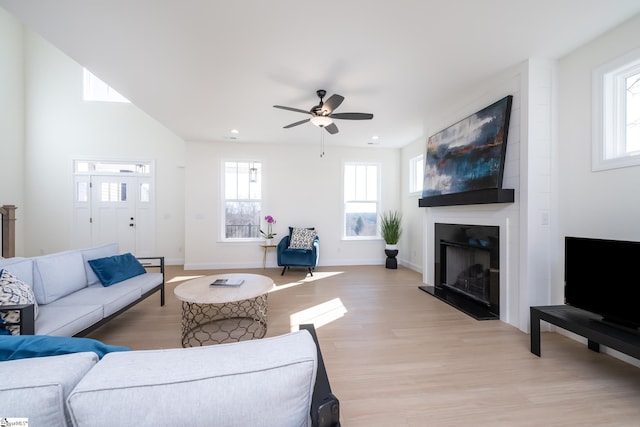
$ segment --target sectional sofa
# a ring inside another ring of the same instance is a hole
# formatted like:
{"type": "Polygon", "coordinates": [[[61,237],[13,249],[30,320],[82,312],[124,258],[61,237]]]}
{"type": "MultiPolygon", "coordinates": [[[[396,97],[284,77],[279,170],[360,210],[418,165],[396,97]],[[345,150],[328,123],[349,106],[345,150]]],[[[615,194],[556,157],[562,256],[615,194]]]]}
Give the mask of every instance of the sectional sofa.
{"type": "Polygon", "coordinates": [[[84,336],[127,309],[155,293],[160,291],[160,304],[164,305],[164,257],[138,258],[146,268],[144,273],[131,277],[109,286],[104,286],[90,265],[88,261],[120,256],[117,243],[113,243],[91,248],[67,251],[29,258],[14,258],[0,259],[0,270],[6,270],[22,282],[30,286],[35,296],[36,304],[22,303],[16,306],[0,306],[0,312],[15,309],[20,311],[20,334],[52,335],[61,336],[84,336]]]}
{"type": "Polygon", "coordinates": [[[190,348],[132,351],[125,348],[115,348],[87,338],[28,336],[0,336],[0,356],[11,355],[14,350],[27,358],[0,362],[0,415],[13,419],[28,419],[30,426],[64,427],[139,426],[213,426],[236,427],[252,426],[295,427],[339,427],[339,403],[331,391],[313,325],[301,325],[302,330],[279,336],[243,342],[190,348]],[[27,357],[47,353],[48,348],[55,356],[27,357]],[[55,353],[60,349],[67,350],[68,354],[55,353]]]}

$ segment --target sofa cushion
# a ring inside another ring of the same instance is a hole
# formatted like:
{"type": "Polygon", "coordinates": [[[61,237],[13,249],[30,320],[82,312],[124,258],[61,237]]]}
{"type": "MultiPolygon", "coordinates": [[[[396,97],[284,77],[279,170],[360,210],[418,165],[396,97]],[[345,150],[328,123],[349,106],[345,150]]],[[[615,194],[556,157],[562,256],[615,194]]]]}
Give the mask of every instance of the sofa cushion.
{"type": "Polygon", "coordinates": [[[91,267],[88,262],[90,260],[107,257],[119,254],[119,247],[117,243],[110,243],[100,246],[81,250],[84,263],[84,266],[87,277],[87,282],[89,286],[100,283],[100,281],[91,267]]]}
{"type": "MultiPolygon", "coordinates": [[[[38,306],[31,287],[20,280],[7,270],[0,269],[0,306],[9,305],[34,304],[34,316],[37,317],[38,313],[38,306]]],[[[20,321],[20,312],[16,310],[0,312],[0,325],[6,322],[15,323],[20,321]]],[[[20,334],[20,326],[7,326],[6,329],[10,331],[14,336],[20,334]]]]}
{"type": "MultiPolygon", "coordinates": [[[[162,273],[156,272],[147,272],[147,273],[130,278],[125,281],[118,283],[116,287],[129,288],[136,288],[140,290],[142,295],[150,291],[155,288],[159,285],[163,283],[163,277],[162,273]]],[[[100,285],[94,285],[97,286],[102,286],[100,285]]]]}
{"type": "Polygon", "coordinates": [[[142,294],[140,287],[123,287],[117,286],[105,287],[101,285],[95,285],[75,292],[48,305],[48,307],[66,307],[73,309],[78,306],[102,305],[103,309],[102,317],[106,317],[111,315],[119,310],[141,298],[142,294]]]}
{"type": "Polygon", "coordinates": [[[102,320],[104,311],[102,305],[53,306],[49,305],[41,305],[39,309],[39,315],[35,325],[35,334],[40,335],[72,336],[102,320]]]}
{"type": "Polygon", "coordinates": [[[33,287],[36,298],[39,304],[48,304],[60,298],[87,286],[87,280],[83,262],[81,251],[67,251],[33,258],[34,264],[34,278],[33,287]]]}
{"type": "Polygon", "coordinates": [[[65,403],[68,395],[78,382],[98,361],[98,356],[94,353],[76,353],[59,356],[31,359],[14,360],[0,363],[0,413],[2,417],[15,418],[29,418],[29,425],[36,426],[62,426],[71,425],[66,409],[65,403]]]}
{"type": "Polygon", "coordinates": [[[256,426],[265,424],[282,427],[308,425],[309,414],[317,366],[317,348],[308,331],[299,331],[290,334],[258,340],[193,348],[126,352],[108,354],[80,381],[68,398],[68,407],[75,426],[93,426],[134,425],[138,426],[183,425],[187,422],[203,426],[256,426]]]}
{"type": "Polygon", "coordinates": [[[302,228],[294,228],[292,232],[290,241],[289,248],[294,249],[312,249],[314,240],[316,236],[317,232],[313,230],[302,228]]]}
{"type": "Polygon", "coordinates": [[[36,335],[22,335],[20,336],[0,336],[0,361],[6,361],[30,358],[35,358],[83,352],[94,352],[100,359],[107,353],[119,351],[127,351],[131,349],[124,347],[107,345],[99,341],[93,339],[56,336],[36,335]]]}
{"type": "Polygon", "coordinates": [[[33,288],[33,263],[32,259],[26,258],[15,257],[11,258],[0,259],[0,269],[5,269],[9,271],[13,274],[18,278],[29,285],[33,288]]]}
{"type": "Polygon", "coordinates": [[[87,261],[99,279],[103,286],[110,286],[130,278],[146,273],[146,271],[140,262],[130,253],[96,259],[87,261]]]}

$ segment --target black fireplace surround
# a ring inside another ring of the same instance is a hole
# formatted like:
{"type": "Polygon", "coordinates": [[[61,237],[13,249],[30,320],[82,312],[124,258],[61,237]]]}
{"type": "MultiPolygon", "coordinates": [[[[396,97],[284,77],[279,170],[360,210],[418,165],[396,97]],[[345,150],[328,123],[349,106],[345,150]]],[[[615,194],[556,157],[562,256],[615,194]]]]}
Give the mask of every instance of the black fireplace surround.
{"type": "Polygon", "coordinates": [[[435,271],[434,286],[419,286],[422,290],[455,307],[478,320],[499,319],[499,298],[500,294],[499,271],[500,250],[499,245],[499,226],[491,226],[436,223],[434,243],[435,271]]]}

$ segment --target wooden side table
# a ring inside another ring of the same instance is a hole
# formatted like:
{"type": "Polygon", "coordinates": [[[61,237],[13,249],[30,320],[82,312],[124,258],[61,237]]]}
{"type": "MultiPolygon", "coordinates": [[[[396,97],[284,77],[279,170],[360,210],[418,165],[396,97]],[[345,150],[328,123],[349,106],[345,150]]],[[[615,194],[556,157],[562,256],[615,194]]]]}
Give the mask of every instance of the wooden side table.
{"type": "Polygon", "coordinates": [[[266,261],[268,250],[271,248],[275,248],[278,246],[274,244],[263,244],[259,246],[262,248],[263,248],[263,269],[266,268],[266,261]]]}

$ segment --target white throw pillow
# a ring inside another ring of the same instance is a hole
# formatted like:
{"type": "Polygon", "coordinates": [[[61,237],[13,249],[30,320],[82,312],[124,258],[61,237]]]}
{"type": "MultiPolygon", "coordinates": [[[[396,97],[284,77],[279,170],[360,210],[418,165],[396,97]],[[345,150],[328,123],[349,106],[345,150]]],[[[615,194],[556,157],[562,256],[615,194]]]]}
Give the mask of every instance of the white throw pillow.
{"type": "Polygon", "coordinates": [[[289,248],[296,249],[312,249],[314,240],[316,236],[317,232],[315,230],[311,230],[303,228],[293,228],[292,234],[290,243],[289,248]]]}

